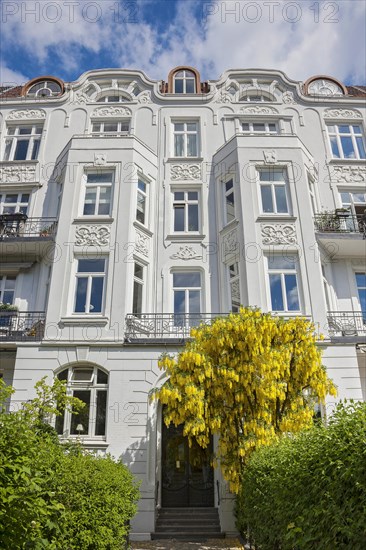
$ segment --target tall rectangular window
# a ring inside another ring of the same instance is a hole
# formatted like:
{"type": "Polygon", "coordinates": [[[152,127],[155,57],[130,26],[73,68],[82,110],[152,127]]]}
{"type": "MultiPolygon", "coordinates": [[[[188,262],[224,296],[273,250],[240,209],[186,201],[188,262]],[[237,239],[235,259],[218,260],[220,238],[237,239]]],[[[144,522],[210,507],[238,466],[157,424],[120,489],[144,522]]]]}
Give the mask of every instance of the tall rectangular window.
{"type": "Polygon", "coordinates": [[[198,122],[190,121],[185,122],[173,122],[174,130],[174,157],[197,157],[199,153],[199,143],[198,126],[198,122]]]}
{"type": "Polygon", "coordinates": [[[193,271],[189,272],[173,272],[173,289],[174,311],[174,326],[192,326],[199,324],[201,308],[201,273],[193,271]]]}
{"type": "Polygon", "coordinates": [[[226,224],[235,219],[235,204],[234,185],[234,181],[232,177],[231,179],[224,183],[224,222],[226,224]]]}
{"type": "Polygon", "coordinates": [[[28,210],[29,201],[30,195],[29,193],[5,193],[0,195],[0,214],[11,214],[18,213],[27,214],[28,210]]]}
{"type": "Polygon", "coordinates": [[[86,175],[85,196],[83,210],[83,215],[103,215],[107,216],[110,215],[111,205],[112,187],[114,176],[114,172],[93,172],[86,175]]]}
{"type": "Polygon", "coordinates": [[[247,122],[242,124],[242,132],[252,134],[258,133],[265,134],[279,134],[277,123],[261,122],[260,123],[254,122],[247,122]]]}
{"type": "Polygon", "coordinates": [[[105,277],[105,269],[106,259],[89,258],[87,259],[79,259],[78,262],[76,277],[76,287],[74,309],[74,313],[86,313],[88,314],[101,313],[103,309],[105,277]]]}
{"type": "Polygon", "coordinates": [[[147,221],[146,217],[147,211],[147,184],[143,181],[139,179],[137,189],[137,197],[136,216],[136,220],[145,225],[147,221]]]}
{"type": "Polygon", "coordinates": [[[8,126],[7,131],[7,136],[5,140],[5,144],[4,161],[11,161],[34,160],[38,158],[41,136],[43,129],[42,125],[23,125],[21,126],[8,126]]]}
{"type": "Polygon", "coordinates": [[[233,263],[228,266],[229,278],[230,291],[231,307],[231,312],[235,313],[239,312],[240,308],[241,301],[240,294],[240,283],[239,270],[239,266],[238,262],[233,263]]]}
{"type": "Polygon", "coordinates": [[[138,263],[134,263],[134,272],[133,295],[133,303],[132,314],[141,314],[142,312],[143,297],[144,281],[144,266],[138,263]]]}
{"type": "Polygon", "coordinates": [[[198,191],[175,191],[174,194],[173,206],[174,220],[174,232],[199,232],[199,195],[198,191]]]}
{"type": "Polygon", "coordinates": [[[0,276],[0,303],[9,304],[14,304],[14,298],[16,278],[15,276],[0,276]]]}
{"type": "Polygon", "coordinates": [[[361,125],[333,124],[335,125],[327,125],[327,129],[333,158],[354,159],[366,159],[365,146],[365,140],[361,125]]]}
{"type": "Polygon", "coordinates": [[[289,257],[275,256],[273,257],[268,257],[268,272],[271,303],[271,311],[281,311],[285,312],[300,311],[300,305],[298,284],[296,264],[296,257],[289,257]]]}
{"type": "Polygon", "coordinates": [[[261,169],[259,172],[260,188],[262,208],[262,213],[283,214],[289,214],[289,206],[287,194],[287,179],[284,170],[269,170],[261,169]]]}
{"type": "Polygon", "coordinates": [[[363,318],[364,323],[366,323],[366,273],[364,272],[359,272],[355,274],[359,300],[363,318]]]}

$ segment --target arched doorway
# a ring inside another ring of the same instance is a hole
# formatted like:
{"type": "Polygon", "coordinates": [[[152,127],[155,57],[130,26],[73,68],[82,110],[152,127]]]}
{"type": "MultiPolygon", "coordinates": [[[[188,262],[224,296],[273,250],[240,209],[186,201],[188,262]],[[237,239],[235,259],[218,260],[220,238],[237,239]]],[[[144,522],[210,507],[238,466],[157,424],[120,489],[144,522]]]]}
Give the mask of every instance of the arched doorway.
{"type": "Polygon", "coordinates": [[[168,428],[162,420],[162,489],[161,493],[162,507],[214,507],[214,475],[213,468],[210,464],[213,448],[212,438],[209,447],[203,450],[195,441],[189,448],[188,438],[183,435],[183,424],[175,427],[172,423],[168,428]]]}

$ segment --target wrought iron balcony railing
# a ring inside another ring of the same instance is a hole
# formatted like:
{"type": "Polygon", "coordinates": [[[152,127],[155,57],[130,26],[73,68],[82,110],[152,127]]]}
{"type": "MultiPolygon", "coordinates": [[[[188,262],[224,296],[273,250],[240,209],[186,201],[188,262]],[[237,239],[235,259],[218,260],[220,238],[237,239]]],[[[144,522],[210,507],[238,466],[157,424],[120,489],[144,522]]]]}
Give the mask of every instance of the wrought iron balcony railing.
{"type": "Polygon", "coordinates": [[[12,214],[4,214],[0,215],[0,239],[3,240],[11,238],[35,238],[37,237],[42,238],[49,237],[53,238],[55,236],[57,228],[57,218],[28,218],[25,214],[17,213],[12,214]]]}
{"type": "Polygon", "coordinates": [[[4,342],[19,341],[38,341],[43,340],[45,328],[45,312],[35,311],[37,312],[28,312],[5,310],[0,310],[0,341],[4,342]]]}
{"type": "Polygon", "coordinates": [[[314,216],[314,220],[315,230],[319,232],[355,233],[361,233],[365,239],[366,237],[366,215],[356,215],[333,213],[324,212],[326,213],[321,213],[314,216]]]}
{"type": "Polygon", "coordinates": [[[209,324],[217,317],[224,314],[206,314],[200,313],[180,314],[170,313],[162,314],[145,313],[143,314],[130,314],[126,315],[125,339],[127,342],[136,340],[149,342],[165,340],[184,340],[190,337],[190,329],[201,324],[209,324]]]}
{"type": "Polygon", "coordinates": [[[366,336],[366,312],[364,311],[357,312],[347,311],[329,311],[327,316],[329,336],[341,336],[345,337],[366,336]]]}

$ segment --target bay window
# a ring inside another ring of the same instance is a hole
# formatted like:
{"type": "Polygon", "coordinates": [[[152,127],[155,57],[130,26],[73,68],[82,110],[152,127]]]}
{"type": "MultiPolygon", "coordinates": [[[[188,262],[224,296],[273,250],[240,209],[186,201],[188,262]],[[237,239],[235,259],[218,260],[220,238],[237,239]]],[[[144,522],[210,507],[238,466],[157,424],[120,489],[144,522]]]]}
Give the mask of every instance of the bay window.
{"type": "Polygon", "coordinates": [[[104,295],[106,260],[98,258],[90,258],[86,259],[78,259],[76,278],[76,285],[74,307],[74,313],[92,314],[101,313],[103,309],[104,295]]]}
{"type": "Polygon", "coordinates": [[[265,169],[259,169],[259,177],[262,213],[281,214],[289,214],[289,206],[287,184],[287,178],[283,169],[273,169],[269,170],[265,169]]]}
{"type": "Polygon", "coordinates": [[[300,306],[298,282],[297,271],[297,262],[295,256],[282,257],[282,256],[267,257],[268,267],[268,273],[271,307],[271,311],[286,312],[291,312],[300,311],[300,306]]]}
{"type": "Polygon", "coordinates": [[[92,172],[86,174],[85,191],[85,195],[83,209],[83,215],[101,215],[110,216],[112,188],[114,177],[114,172],[103,172],[92,172]]]}

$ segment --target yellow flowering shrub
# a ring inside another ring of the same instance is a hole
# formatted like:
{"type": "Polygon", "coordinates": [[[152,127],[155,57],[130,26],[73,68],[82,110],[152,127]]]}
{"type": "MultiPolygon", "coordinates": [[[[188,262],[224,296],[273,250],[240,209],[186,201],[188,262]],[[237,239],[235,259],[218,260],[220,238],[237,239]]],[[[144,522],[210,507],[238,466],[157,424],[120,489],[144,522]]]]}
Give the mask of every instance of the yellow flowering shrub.
{"type": "Polygon", "coordinates": [[[294,433],[310,427],[313,421],[314,405],[316,401],[323,403],[327,394],[336,395],[336,391],[322,364],[320,351],[316,344],[313,324],[304,318],[296,317],[288,320],[263,313],[259,309],[242,308],[238,314],[233,314],[214,320],[211,325],[201,325],[191,330],[192,339],[177,357],[163,355],[159,362],[160,369],[164,369],[170,377],[161,389],[155,391],[153,397],[166,406],[165,423],[184,424],[184,435],[188,436],[190,444],[194,438],[203,449],[208,446],[212,434],[219,434],[219,441],[214,464],[218,463],[233,492],[237,493],[240,486],[241,474],[250,454],[260,446],[267,445],[279,438],[282,433],[294,433]]]}

